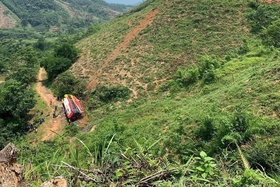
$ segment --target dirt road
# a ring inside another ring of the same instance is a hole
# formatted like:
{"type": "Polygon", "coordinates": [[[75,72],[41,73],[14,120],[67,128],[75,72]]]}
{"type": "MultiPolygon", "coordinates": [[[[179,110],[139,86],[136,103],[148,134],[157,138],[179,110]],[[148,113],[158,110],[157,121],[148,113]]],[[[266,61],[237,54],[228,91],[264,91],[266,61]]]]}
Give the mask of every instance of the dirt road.
{"type": "MultiPolygon", "coordinates": [[[[41,67],[38,74],[38,81],[36,87],[36,91],[42,100],[46,103],[48,107],[45,109],[44,113],[49,113],[50,115],[42,125],[41,124],[38,130],[39,134],[41,131],[43,134],[41,138],[41,141],[50,140],[55,137],[56,133],[61,134],[63,133],[63,130],[68,123],[65,117],[63,112],[59,112],[61,111],[61,102],[56,100],[56,99],[52,92],[47,88],[43,85],[43,81],[45,80],[46,74],[45,70],[41,67]],[[52,116],[55,106],[58,106],[58,110],[56,114],[58,114],[58,117],[54,118],[52,116]],[[49,102],[52,101],[52,103],[49,102]]],[[[83,114],[83,118],[76,121],[77,124],[81,127],[85,127],[88,123],[88,118],[86,114],[83,114]]]]}
{"type": "Polygon", "coordinates": [[[38,82],[36,86],[36,91],[44,102],[47,103],[48,107],[44,112],[46,113],[46,112],[50,114],[50,115],[49,119],[44,122],[39,128],[38,130],[39,132],[43,132],[41,139],[43,141],[52,139],[56,134],[57,133],[61,133],[63,129],[67,123],[65,117],[60,115],[56,118],[52,118],[52,113],[54,112],[54,108],[55,106],[59,106],[60,104],[56,99],[51,91],[44,86],[43,85],[44,78],[42,77],[47,74],[46,73],[44,69],[40,68],[38,75],[38,82]],[[52,103],[49,102],[52,101],[52,103]]]}

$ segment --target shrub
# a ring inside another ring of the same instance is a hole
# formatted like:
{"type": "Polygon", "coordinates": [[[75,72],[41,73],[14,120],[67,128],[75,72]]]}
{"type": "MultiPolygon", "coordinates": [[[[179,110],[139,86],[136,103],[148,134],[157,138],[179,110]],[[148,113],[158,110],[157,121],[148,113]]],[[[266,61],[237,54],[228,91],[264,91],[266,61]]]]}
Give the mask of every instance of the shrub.
{"type": "Polygon", "coordinates": [[[214,70],[211,70],[204,72],[203,79],[203,83],[207,84],[215,82],[217,78],[214,70]]]}
{"type": "Polygon", "coordinates": [[[201,123],[197,132],[197,136],[203,140],[206,141],[208,141],[212,139],[216,130],[214,123],[214,119],[209,117],[208,115],[207,117],[203,119],[201,123]]]}
{"type": "Polygon", "coordinates": [[[263,5],[250,4],[252,5],[251,8],[255,9],[250,13],[247,16],[248,19],[251,25],[251,32],[254,33],[261,33],[263,29],[268,27],[272,22],[277,20],[279,18],[280,14],[280,6],[270,5],[261,4],[263,5]]]}
{"type": "Polygon", "coordinates": [[[199,72],[197,67],[191,67],[190,69],[186,70],[180,69],[176,72],[178,72],[178,74],[175,78],[176,82],[182,87],[187,87],[187,86],[192,84],[196,82],[197,81],[199,76],[199,72]]]}
{"type": "Polygon", "coordinates": [[[122,86],[119,85],[119,86],[108,87],[102,86],[98,89],[99,91],[99,99],[103,102],[107,103],[112,101],[116,101],[122,99],[127,99],[129,96],[131,91],[126,87],[122,86]]]}
{"type": "Polygon", "coordinates": [[[216,78],[215,69],[216,69],[220,67],[220,63],[215,57],[203,56],[202,59],[202,63],[199,68],[199,78],[202,79],[204,83],[208,84],[209,83],[215,82],[217,77],[216,78]]]}
{"type": "Polygon", "coordinates": [[[80,98],[84,96],[85,86],[86,88],[86,83],[81,80],[78,79],[72,75],[72,73],[67,71],[59,75],[55,81],[54,80],[53,87],[55,92],[58,97],[62,98],[64,95],[65,94],[73,94],[80,98]]]}
{"type": "Polygon", "coordinates": [[[279,33],[280,27],[280,19],[277,20],[272,23],[273,24],[267,27],[269,28],[264,29],[261,34],[262,39],[264,44],[269,45],[271,45],[275,47],[280,47],[280,31],[279,33]]]}
{"type": "Polygon", "coordinates": [[[129,98],[131,91],[126,87],[119,85],[117,86],[113,86],[109,87],[103,86],[97,86],[92,92],[90,98],[89,108],[94,109],[104,104],[112,102],[120,101],[129,98]]]}

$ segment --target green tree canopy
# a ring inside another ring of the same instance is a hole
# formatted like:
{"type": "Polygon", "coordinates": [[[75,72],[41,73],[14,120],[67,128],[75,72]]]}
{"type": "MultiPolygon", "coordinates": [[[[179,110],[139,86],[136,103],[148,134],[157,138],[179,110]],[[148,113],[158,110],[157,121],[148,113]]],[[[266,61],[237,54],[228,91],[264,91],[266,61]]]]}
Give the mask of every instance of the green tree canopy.
{"type": "Polygon", "coordinates": [[[71,61],[67,58],[59,57],[49,56],[43,60],[42,63],[43,66],[48,74],[48,79],[50,80],[54,80],[59,74],[64,72],[65,71],[72,65],[71,61]]]}
{"type": "Polygon", "coordinates": [[[26,85],[22,83],[12,79],[9,80],[1,84],[0,85],[0,118],[5,119],[10,119],[17,120],[25,118],[30,109],[33,108],[36,102],[34,99],[34,93],[31,88],[26,88],[26,85]]]}
{"type": "Polygon", "coordinates": [[[72,63],[76,61],[78,57],[78,52],[77,48],[73,45],[68,43],[65,43],[55,49],[54,54],[55,57],[59,57],[68,58],[71,62],[72,63]]]}
{"type": "Polygon", "coordinates": [[[11,60],[12,65],[17,68],[17,67],[21,66],[32,67],[36,67],[38,64],[38,53],[31,47],[26,47],[19,49],[17,52],[12,55],[11,60]]]}
{"type": "Polygon", "coordinates": [[[66,94],[73,94],[79,97],[82,97],[83,95],[84,90],[85,92],[86,83],[81,80],[80,80],[75,77],[68,71],[59,75],[53,85],[54,85],[56,92],[56,93],[59,97],[63,97],[65,93],[66,94]]]}
{"type": "Polygon", "coordinates": [[[280,47],[280,19],[277,19],[279,20],[273,22],[272,25],[271,25],[266,29],[264,29],[261,35],[262,38],[264,43],[268,45],[271,45],[275,47],[280,47]]]}
{"type": "Polygon", "coordinates": [[[64,72],[70,68],[73,63],[77,60],[78,56],[78,51],[74,45],[69,43],[63,43],[63,44],[55,48],[54,52],[48,56],[43,60],[41,64],[45,69],[47,71],[49,80],[54,80],[59,74],[64,72]]]}
{"type": "Polygon", "coordinates": [[[18,67],[18,70],[11,74],[7,77],[6,76],[6,80],[13,79],[26,85],[36,82],[37,78],[36,75],[37,77],[37,69],[33,68],[24,67],[20,67],[19,69],[18,67]]]}

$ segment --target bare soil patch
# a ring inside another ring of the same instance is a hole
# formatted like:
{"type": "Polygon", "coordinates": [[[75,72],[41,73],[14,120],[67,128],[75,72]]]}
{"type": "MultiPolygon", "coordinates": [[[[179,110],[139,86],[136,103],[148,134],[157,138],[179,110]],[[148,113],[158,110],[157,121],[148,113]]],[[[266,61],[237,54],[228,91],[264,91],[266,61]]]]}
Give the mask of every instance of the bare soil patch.
{"type": "Polygon", "coordinates": [[[4,14],[5,10],[4,8],[0,6],[0,28],[11,28],[15,27],[17,21],[13,18],[12,17],[11,15],[6,15],[4,14]]]}
{"type": "Polygon", "coordinates": [[[43,80],[43,75],[46,74],[45,70],[41,67],[38,74],[38,82],[36,86],[36,91],[45,103],[47,103],[48,107],[45,111],[46,112],[50,114],[50,119],[51,117],[52,119],[47,120],[38,128],[39,132],[43,132],[41,139],[43,141],[52,139],[56,134],[53,132],[60,133],[61,133],[66,123],[67,125],[64,115],[60,115],[56,118],[52,118],[52,114],[54,111],[54,107],[59,105],[62,104],[58,101],[57,101],[51,90],[47,89],[43,84],[44,78],[43,80]],[[49,102],[51,101],[52,103],[49,102]]]}

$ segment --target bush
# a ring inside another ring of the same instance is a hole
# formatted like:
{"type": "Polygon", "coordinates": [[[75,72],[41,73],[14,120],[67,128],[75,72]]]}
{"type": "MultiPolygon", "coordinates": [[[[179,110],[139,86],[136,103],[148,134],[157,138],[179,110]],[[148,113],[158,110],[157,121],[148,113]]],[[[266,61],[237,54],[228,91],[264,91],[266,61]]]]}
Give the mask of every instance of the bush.
{"type": "Polygon", "coordinates": [[[73,94],[80,98],[84,96],[84,94],[83,94],[86,89],[86,83],[81,80],[78,79],[72,75],[72,73],[67,71],[59,75],[53,84],[53,87],[57,96],[61,98],[65,95],[63,94],[73,94]]]}
{"type": "Polygon", "coordinates": [[[214,57],[203,56],[202,59],[202,63],[199,68],[199,78],[202,79],[205,84],[206,82],[206,84],[215,82],[217,77],[216,78],[215,69],[216,69],[220,67],[220,62],[214,57]]]}
{"type": "Polygon", "coordinates": [[[215,82],[217,79],[216,75],[214,70],[210,70],[205,72],[204,71],[203,79],[203,83],[207,84],[215,82]]]}
{"type": "Polygon", "coordinates": [[[206,141],[208,141],[212,139],[215,133],[216,129],[214,123],[214,119],[209,117],[206,117],[201,123],[197,132],[197,136],[203,140],[206,141]]]}
{"type": "Polygon", "coordinates": [[[250,13],[247,16],[251,25],[251,32],[257,34],[257,33],[261,33],[263,29],[268,27],[272,22],[277,20],[280,16],[280,6],[262,4],[262,5],[251,4],[251,8],[255,9],[250,13]]]}
{"type": "Polygon", "coordinates": [[[198,80],[199,74],[198,68],[196,67],[191,67],[190,69],[186,70],[180,69],[176,72],[178,72],[178,74],[175,78],[176,82],[182,87],[186,87],[194,83],[198,80]]]}
{"type": "Polygon", "coordinates": [[[91,93],[89,101],[89,106],[88,104],[89,109],[95,109],[99,107],[108,103],[113,102],[124,100],[129,98],[131,91],[126,87],[120,85],[118,86],[107,87],[105,86],[97,86],[91,93]]]}
{"type": "Polygon", "coordinates": [[[272,25],[271,25],[267,28],[262,31],[261,36],[264,44],[269,45],[271,45],[275,47],[280,47],[280,31],[279,33],[280,27],[280,19],[277,19],[279,20],[273,22],[272,25]]]}

